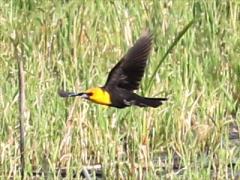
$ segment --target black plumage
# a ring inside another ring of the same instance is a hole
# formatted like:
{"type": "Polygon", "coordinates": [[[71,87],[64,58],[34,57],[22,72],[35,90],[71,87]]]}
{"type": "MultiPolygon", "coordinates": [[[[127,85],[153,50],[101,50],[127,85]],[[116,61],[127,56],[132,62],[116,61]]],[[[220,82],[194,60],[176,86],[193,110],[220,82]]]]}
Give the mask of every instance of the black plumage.
{"type": "Polygon", "coordinates": [[[168,100],[165,98],[150,98],[142,97],[134,93],[133,90],[138,90],[140,82],[144,74],[144,72],[147,62],[152,46],[152,35],[146,31],[136,42],[133,47],[129,49],[127,53],[114,67],[110,72],[106,82],[103,88],[109,93],[111,97],[112,105],[116,107],[121,108],[128,106],[135,105],[142,107],[146,107],[149,106],[153,107],[157,107],[162,104],[162,101],[168,100]]]}
{"type": "Polygon", "coordinates": [[[84,98],[92,101],[96,103],[114,107],[121,108],[134,105],[142,107],[157,107],[161,105],[163,101],[167,101],[167,98],[149,98],[140,96],[133,92],[137,90],[144,73],[147,62],[152,46],[152,35],[148,32],[144,32],[140,38],[136,42],[113,68],[110,72],[108,76],[107,80],[104,86],[99,88],[92,88],[82,93],[70,93],[62,92],[59,96],[65,97],[69,97],[80,96],[84,98]]]}

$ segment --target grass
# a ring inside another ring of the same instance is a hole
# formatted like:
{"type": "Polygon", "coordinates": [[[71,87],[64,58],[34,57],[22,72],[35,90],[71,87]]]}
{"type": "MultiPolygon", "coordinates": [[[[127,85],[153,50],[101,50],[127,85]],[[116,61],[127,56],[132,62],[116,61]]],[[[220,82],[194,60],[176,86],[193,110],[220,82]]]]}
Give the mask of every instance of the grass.
{"type": "Polygon", "coordinates": [[[72,178],[72,171],[81,171],[83,167],[101,164],[106,178],[134,179],[143,178],[152,179],[157,176],[170,179],[223,179],[236,177],[240,170],[239,132],[240,74],[240,3],[236,1],[161,1],[137,1],[133,2],[123,1],[56,1],[52,2],[38,1],[0,1],[0,8],[0,77],[0,135],[1,139],[0,150],[0,176],[4,179],[13,176],[20,179],[20,164],[18,114],[18,73],[17,62],[14,56],[14,48],[11,38],[19,41],[19,54],[24,60],[26,90],[25,149],[26,176],[31,177],[32,172],[44,171],[49,173],[48,178],[56,178],[55,169],[66,167],[68,178],[72,178]],[[110,70],[140,35],[145,28],[149,28],[154,34],[154,47],[139,93],[150,97],[169,97],[169,101],[157,109],[131,107],[123,110],[107,108],[78,99],[61,99],[56,92],[62,88],[69,90],[80,91],[90,87],[103,85],[110,70]],[[164,60],[158,69],[158,64],[176,37],[193,18],[195,21],[164,60]]]}

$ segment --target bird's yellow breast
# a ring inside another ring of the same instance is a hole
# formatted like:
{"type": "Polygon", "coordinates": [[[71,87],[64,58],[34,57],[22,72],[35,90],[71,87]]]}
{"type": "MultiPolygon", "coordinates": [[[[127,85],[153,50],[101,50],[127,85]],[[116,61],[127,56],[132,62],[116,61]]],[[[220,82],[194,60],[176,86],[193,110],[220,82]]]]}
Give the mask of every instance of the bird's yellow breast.
{"type": "Polygon", "coordinates": [[[92,94],[89,96],[89,100],[90,100],[96,103],[105,105],[109,105],[111,104],[111,100],[110,95],[107,91],[101,88],[93,88],[89,89],[85,92],[90,93],[92,94]]]}

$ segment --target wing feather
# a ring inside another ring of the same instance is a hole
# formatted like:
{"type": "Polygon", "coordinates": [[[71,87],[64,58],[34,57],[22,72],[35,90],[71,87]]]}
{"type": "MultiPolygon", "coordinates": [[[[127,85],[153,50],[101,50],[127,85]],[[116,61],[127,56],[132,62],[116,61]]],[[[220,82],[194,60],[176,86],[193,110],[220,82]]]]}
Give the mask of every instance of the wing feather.
{"type": "Polygon", "coordinates": [[[110,88],[115,86],[128,90],[132,91],[138,89],[141,79],[142,79],[149,55],[152,47],[152,36],[149,32],[145,32],[128,51],[126,55],[118,62],[110,72],[106,82],[104,86],[106,88],[110,88]]]}

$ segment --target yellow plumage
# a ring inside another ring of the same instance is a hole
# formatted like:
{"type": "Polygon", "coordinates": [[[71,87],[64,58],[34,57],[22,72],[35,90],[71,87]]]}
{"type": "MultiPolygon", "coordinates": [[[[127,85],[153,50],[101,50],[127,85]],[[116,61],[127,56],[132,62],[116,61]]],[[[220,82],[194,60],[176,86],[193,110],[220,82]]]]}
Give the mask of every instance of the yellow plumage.
{"type": "Polygon", "coordinates": [[[86,93],[90,93],[93,95],[89,96],[89,100],[90,100],[96,103],[106,105],[110,105],[111,103],[111,99],[109,93],[101,88],[97,87],[98,88],[91,88],[86,91],[86,93]]]}

